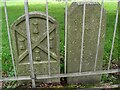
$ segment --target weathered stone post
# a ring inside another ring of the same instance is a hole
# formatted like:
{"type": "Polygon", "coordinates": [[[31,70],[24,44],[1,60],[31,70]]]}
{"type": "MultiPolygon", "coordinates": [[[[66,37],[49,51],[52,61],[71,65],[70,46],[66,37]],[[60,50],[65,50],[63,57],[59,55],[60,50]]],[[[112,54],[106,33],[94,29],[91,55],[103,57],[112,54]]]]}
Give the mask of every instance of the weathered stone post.
{"type": "MultiPolygon", "coordinates": [[[[33,55],[34,70],[36,75],[48,75],[48,58],[47,53],[48,55],[47,44],[47,40],[46,23],[46,14],[39,12],[31,12],[29,13],[30,23],[30,27],[31,39],[33,55]]],[[[17,70],[17,75],[20,76],[29,76],[30,74],[30,64],[28,60],[27,42],[26,34],[25,19],[25,15],[24,15],[20,17],[12,24],[12,33],[13,45],[15,60],[15,62],[17,70]]],[[[56,20],[49,16],[49,25],[50,43],[50,65],[51,75],[54,74],[59,74],[60,72],[60,65],[59,42],[58,24],[57,24],[56,20]]],[[[59,82],[59,79],[51,79],[51,82],[59,82]]],[[[44,81],[47,82],[48,80],[44,81]]]]}
{"type": "MultiPolygon", "coordinates": [[[[68,37],[67,46],[67,73],[75,73],[79,72],[80,65],[81,47],[82,37],[82,33],[83,9],[84,3],[82,2],[73,2],[68,9],[68,28],[67,39],[68,37]]],[[[98,3],[94,2],[88,3],[87,1],[86,6],[86,8],[85,13],[86,11],[85,20],[85,25],[84,38],[83,59],[82,68],[82,72],[93,71],[94,71],[94,69],[95,59],[97,46],[98,36],[99,27],[100,19],[101,5],[98,3]]],[[[106,17],[105,10],[103,10],[102,25],[101,30],[100,43],[98,55],[98,60],[96,70],[102,70],[103,55],[104,43],[106,27],[106,17]]],[[[68,83],[75,83],[79,82],[84,83],[95,83],[101,80],[101,75],[95,75],[93,76],[89,76],[77,77],[73,77],[67,78],[68,83]]]]}

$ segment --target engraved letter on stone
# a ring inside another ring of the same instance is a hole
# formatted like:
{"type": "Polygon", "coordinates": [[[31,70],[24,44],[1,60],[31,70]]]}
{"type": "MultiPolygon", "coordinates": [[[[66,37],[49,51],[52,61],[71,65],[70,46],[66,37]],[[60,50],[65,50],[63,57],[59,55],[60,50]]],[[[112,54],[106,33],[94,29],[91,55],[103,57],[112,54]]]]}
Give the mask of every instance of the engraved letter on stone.
{"type": "Polygon", "coordinates": [[[33,32],[34,34],[38,34],[39,33],[38,28],[38,23],[33,23],[33,24],[35,28],[33,32]]]}
{"type": "Polygon", "coordinates": [[[51,39],[50,37],[50,49],[54,48],[53,47],[53,38],[54,40],[53,36],[51,39]]]}
{"type": "Polygon", "coordinates": [[[26,49],[25,44],[25,40],[26,39],[22,38],[20,40],[19,38],[20,46],[19,44],[20,50],[25,50],[26,49]]]}
{"type": "Polygon", "coordinates": [[[36,61],[40,61],[40,49],[37,48],[35,51],[35,59],[36,61]]]}

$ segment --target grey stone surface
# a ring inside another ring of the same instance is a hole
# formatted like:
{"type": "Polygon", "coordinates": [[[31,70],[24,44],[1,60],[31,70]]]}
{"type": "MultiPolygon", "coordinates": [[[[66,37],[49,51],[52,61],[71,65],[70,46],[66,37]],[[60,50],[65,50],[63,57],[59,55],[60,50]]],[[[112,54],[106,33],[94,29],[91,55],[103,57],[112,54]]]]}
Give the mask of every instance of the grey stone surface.
{"type": "MultiPolygon", "coordinates": [[[[47,40],[46,23],[46,14],[38,12],[31,12],[29,13],[30,21],[30,30],[31,36],[32,48],[33,56],[34,70],[36,75],[48,75],[48,61],[47,44],[47,40]]],[[[17,72],[18,76],[26,76],[30,75],[30,64],[28,58],[27,42],[26,29],[25,19],[25,15],[24,15],[20,17],[12,24],[11,30],[12,32],[13,46],[15,59],[16,69],[17,67],[17,72]]],[[[59,40],[58,25],[56,21],[56,20],[49,16],[49,22],[50,40],[50,56],[51,74],[59,74],[60,72],[60,64],[59,47],[59,40]]],[[[60,81],[57,79],[50,79],[54,81],[60,81]]]]}
{"type": "MultiPolygon", "coordinates": [[[[79,2],[73,2],[68,9],[68,30],[67,37],[68,35],[67,48],[67,73],[74,73],[79,72],[80,64],[81,49],[82,35],[82,29],[83,11],[83,3],[79,2]]],[[[95,3],[91,2],[90,4],[90,2],[86,4],[86,8],[85,25],[84,42],[83,60],[82,67],[82,72],[93,71],[94,69],[95,59],[97,44],[97,40],[99,28],[100,14],[101,5],[99,3],[93,2],[95,3]]],[[[105,9],[103,12],[102,26],[100,40],[100,45],[98,55],[97,69],[95,70],[102,70],[103,55],[104,43],[106,27],[106,18],[105,9]]],[[[100,81],[101,77],[100,75],[95,75],[97,76],[89,76],[77,77],[67,78],[68,83],[75,83],[79,82],[84,83],[95,83],[100,81]]]]}

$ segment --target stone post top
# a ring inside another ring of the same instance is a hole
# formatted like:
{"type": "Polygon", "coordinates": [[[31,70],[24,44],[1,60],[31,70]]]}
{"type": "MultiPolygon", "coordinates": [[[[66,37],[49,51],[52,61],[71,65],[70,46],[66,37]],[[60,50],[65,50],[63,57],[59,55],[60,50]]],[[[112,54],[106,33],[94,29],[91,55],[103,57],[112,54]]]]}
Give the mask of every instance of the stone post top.
{"type": "Polygon", "coordinates": [[[85,4],[92,5],[97,4],[101,4],[98,2],[73,2],[73,4],[81,5],[85,4]]]}
{"type": "MultiPolygon", "coordinates": [[[[32,11],[34,12],[29,12],[29,18],[37,17],[38,18],[42,18],[46,19],[46,13],[41,12],[37,11],[32,11]]],[[[17,18],[17,20],[16,20],[12,23],[11,27],[20,23],[20,22],[25,20],[25,14],[23,14],[23,15],[17,18]]],[[[50,21],[57,24],[57,22],[53,17],[49,16],[48,17],[49,21],[50,21]]]]}

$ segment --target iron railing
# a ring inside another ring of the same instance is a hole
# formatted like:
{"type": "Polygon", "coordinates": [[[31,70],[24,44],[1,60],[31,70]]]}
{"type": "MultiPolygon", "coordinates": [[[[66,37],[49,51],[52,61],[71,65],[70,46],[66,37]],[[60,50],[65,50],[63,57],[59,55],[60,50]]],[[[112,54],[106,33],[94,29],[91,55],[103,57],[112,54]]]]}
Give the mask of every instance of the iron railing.
{"type": "Polygon", "coordinates": [[[2,79],[0,79],[0,81],[6,81],[23,80],[32,80],[32,87],[36,88],[35,80],[38,79],[45,79],[54,78],[67,77],[84,76],[94,75],[103,74],[113,73],[120,72],[120,69],[110,69],[112,57],[113,50],[114,44],[116,33],[117,26],[118,20],[118,8],[117,6],[116,14],[116,18],[114,27],[114,31],[112,43],[112,47],[111,49],[109,61],[108,65],[108,69],[106,70],[96,70],[96,65],[98,57],[99,45],[100,41],[101,29],[102,19],[104,3],[104,0],[102,0],[101,6],[99,28],[98,36],[98,40],[97,44],[96,53],[94,69],[93,71],[81,72],[82,68],[83,49],[84,37],[85,21],[85,14],[86,6],[86,2],[84,2],[83,15],[82,38],[81,52],[80,63],[80,67],[79,72],[75,73],[67,73],[66,70],[67,51],[67,25],[68,17],[67,19],[68,13],[67,14],[68,6],[68,0],[65,0],[65,50],[64,67],[64,74],[59,74],[51,75],[50,66],[51,68],[50,61],[50,43],[49,38],[50,38],[49,34],[49,30],[48,13],[49,15],[48,10],[48,0],[46,0],[46,21],[47,29],[46,27],[47,37],[48,54],[48,73],[49,71],[48,75],[38,75],[35,77],[34,69],[33,64],[32,52],[31,45],[30,31],[29,16],[28,4],[28,0],[24,0],[25,13],[26,21],[26,30],[28,47],[29,57],[30,66],[31,74],[30,76],[17,76],[15,64],[14,59],[12,47],[11,40],[9,25],[8,18],[7,8],[6,4],[6,0],[4,0],[4,9],[6,21],[8,36],[10,51],[12,59],[12,61],[14,72],[15,77],[2,77],[2,73],[1,75],[2,79]]]}

